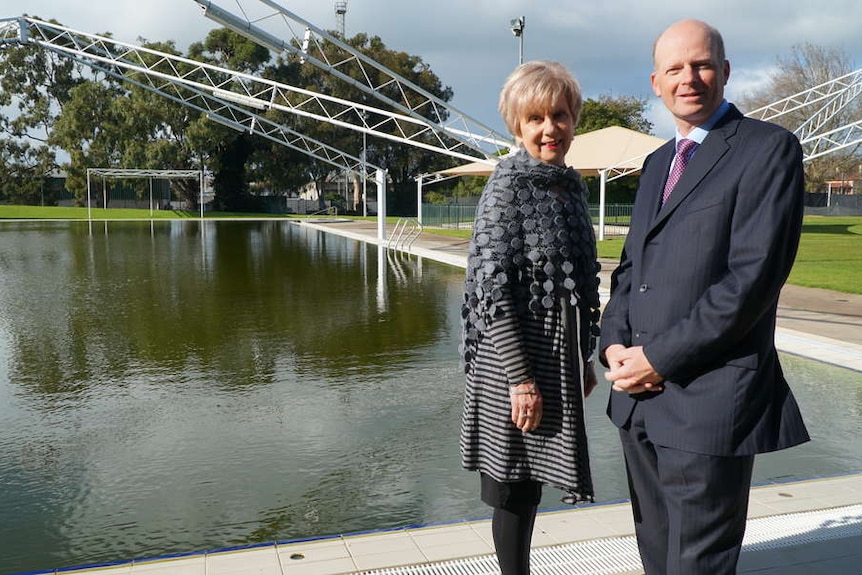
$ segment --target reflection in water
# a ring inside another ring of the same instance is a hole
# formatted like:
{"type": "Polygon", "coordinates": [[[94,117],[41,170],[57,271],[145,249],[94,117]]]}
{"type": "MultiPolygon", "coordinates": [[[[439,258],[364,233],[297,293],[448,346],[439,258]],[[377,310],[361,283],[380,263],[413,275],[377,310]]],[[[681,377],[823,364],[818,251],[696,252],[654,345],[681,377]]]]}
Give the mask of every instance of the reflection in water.
{"type": "MultiPolygon", "coordinates": [[[[0,573],[147,557],[259,542],[488,516],[479,498],[476,477],[459,469],[457,446],[463,382],[457,361],[458,309],[463,271],[282,222],[177,222],[103,223],[0,223],[0,542],[0,573]]],[[[856,374],[787,357],[796,390],[818,442],[759,461],[756,480],[817,475],[862,469],[862,447],[856,447],[862,402],[856,374]],[[836,395],[853,401],[833,402],[836,395]]],[[[616,434],[603,415],[605,395],[601,391],[588,403],[592,457],[601,501],[626,497],[616,434]]],[[[547,492],[545,507],[558,507],[556,492],[547,492]]]]}

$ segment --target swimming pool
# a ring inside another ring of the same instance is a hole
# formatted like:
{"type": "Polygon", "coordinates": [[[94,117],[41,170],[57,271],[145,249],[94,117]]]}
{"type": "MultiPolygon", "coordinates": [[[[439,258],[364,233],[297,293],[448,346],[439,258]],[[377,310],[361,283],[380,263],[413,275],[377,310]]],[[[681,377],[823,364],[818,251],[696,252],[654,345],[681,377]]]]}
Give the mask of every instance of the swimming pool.
{"type": "MultiPolygon", "coordinates": [[[[457,361],[458,307],[463,271],[282,222],[205,222],[113,222],[90,230],[86,223],[2,223],[0,249],[0,513],[0,572],[31,570],[196,551],[251,543],[488,516],[487,508],[478,500],[476,476],[459,470],[457,440],[463,382],[457,361]]],[[[758,459],[755,482],[861,471],[862,391],[857,373],[790,356],[782,357],[815,439],[811,444],[758,459]]],[[[615,430],[603,415],[606,396],[600,391],[588,402],[591,451],[600,501],[617,500],[627,496],[615,430]]],[[[559,507],[555,492],[548,491],[543,505],[559,507]]]]}

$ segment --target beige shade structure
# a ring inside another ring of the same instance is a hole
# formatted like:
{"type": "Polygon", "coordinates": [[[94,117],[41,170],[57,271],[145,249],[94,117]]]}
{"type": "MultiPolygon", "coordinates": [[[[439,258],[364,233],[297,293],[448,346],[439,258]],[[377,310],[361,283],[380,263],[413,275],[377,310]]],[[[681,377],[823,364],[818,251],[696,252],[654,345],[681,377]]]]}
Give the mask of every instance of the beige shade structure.
{"type": "MultiPolygon", "coordinates": [[[[623,127],[613,126],[575,136],[566,157],[566,164],[576,169],[584,176],[599,176],[604,169],[624,170],[628,173],[638,172],[646,156],[663,144],[666,140],[623,127]]],[[[487,162],[474,162],[435,172],[438,174],[452,176],[482,175],[487,176],[492,172],[494,166],[487,162]]]]}
{"type": "Polygon", "coordinates": [[[491,174],[493,169],[496,164],[496,160],[489,160],[486,162],[477,161],[436,172],[434,173],[447,176],[487,176],[491,174]]]}
{"type": "Polygon", "coordinates": [[[622,170],[632,173],[640,170],[646,156],[664,144],[667,140],[619,126],[612,126],[576,136],[566,156],[566,164],[574,168],[584,176],[599,176],[601,172],[609,169],[622,170]]]}

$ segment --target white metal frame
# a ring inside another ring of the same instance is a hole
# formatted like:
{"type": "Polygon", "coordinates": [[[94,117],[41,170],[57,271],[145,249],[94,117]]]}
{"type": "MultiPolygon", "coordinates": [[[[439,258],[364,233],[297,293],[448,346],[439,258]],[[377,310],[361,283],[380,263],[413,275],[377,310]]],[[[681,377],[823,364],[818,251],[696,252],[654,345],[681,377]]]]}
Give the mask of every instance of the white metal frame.
{"type": "Polygon", "coordinates": [[[92,220],[91,209],[91,176],[102,176],[102,178],[150,178],[150,193],[149,197],[150,217],[154,216],[152,185],[152,179],[195,179],[199,180],[200,212],[200,219],[204,218],[204,170],[173,170],[139,169],[99,168],[87,168],[87,198],[88,220],[92,220]]]}
{"type": "Polygon", "coordinates": [[[426,126],[437,138],[437,145],[452,154],[460,149],[473,160],[480,158],[491,158],[500,147],[511,148],[513,143],[510,137],[499,134],[421,87],[397,74],[336,37],[271,0],[234,0],[241,11],[241,16],[224,9],[209,0],[194,0],[202,9],[204,16],[252,40],[278,54],[285,52],[292,54],[303,63],[309,63],[350,84],[426,126]],[[287,41],[257,25],[263,22],[279,22],[284,25],[280,32],[286,33],[287,41]],[[262,5],[266,13],[253,21],[246,15],[262,5]],[[384,90],[399,95],[398,99],[387,95],[384,90]],[[324,47],[324,40],[330,48],[329,53],[324,47]],[[454,145],[449,145],[448,140],[454,140],[454,145]]]}
{"type": "MultiPolygon", "coordinates": [[[[79,32],[60,26],[25,17],[0,20],[0,46],[32,43],[105,74],[153,92],[205,114],[209,119],[236,130],[259,135],[341,169],[362,173],[366,178],[373,177],[367,173],[369,167],[374,170],[373,181],[377,184],[379,206],[385,207],[386,171],[365,161],[275,122],[257,113],[259,105],[250,110],[236,102],[242,95],[232,93],[228,100],[223,97],[230,92],[201,89],[200,83],[189,82],[174,65],[178,61],[190,64],[192,69],[201,66],[208,70],[207,78],[222,74],[237,74],[232,71],[128,44],[119,43],[111,39],[79,32]],[[153,57],[160,63],[167,63],[177,75],[152,72],[146,65],[155,66],[147,56],[153,57]],[[123,74],[118,70],[125,70],[134,74],[123,74]]],[[[384,233],[385,211],[378,209],[380,235],[384,233]]]]}

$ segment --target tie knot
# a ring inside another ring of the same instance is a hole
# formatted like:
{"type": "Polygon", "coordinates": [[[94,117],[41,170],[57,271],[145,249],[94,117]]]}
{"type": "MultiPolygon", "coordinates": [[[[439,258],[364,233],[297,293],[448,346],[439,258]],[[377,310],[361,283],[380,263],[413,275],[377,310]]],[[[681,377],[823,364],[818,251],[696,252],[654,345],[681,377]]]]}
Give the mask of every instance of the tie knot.
{"type": "Polygon", "coordinates": [[[685,156],[687,158],[698,144],[698,143],[693,140],[689,139],[680,139],[677,145],[677,154],[681,156],[685,156]]]}

